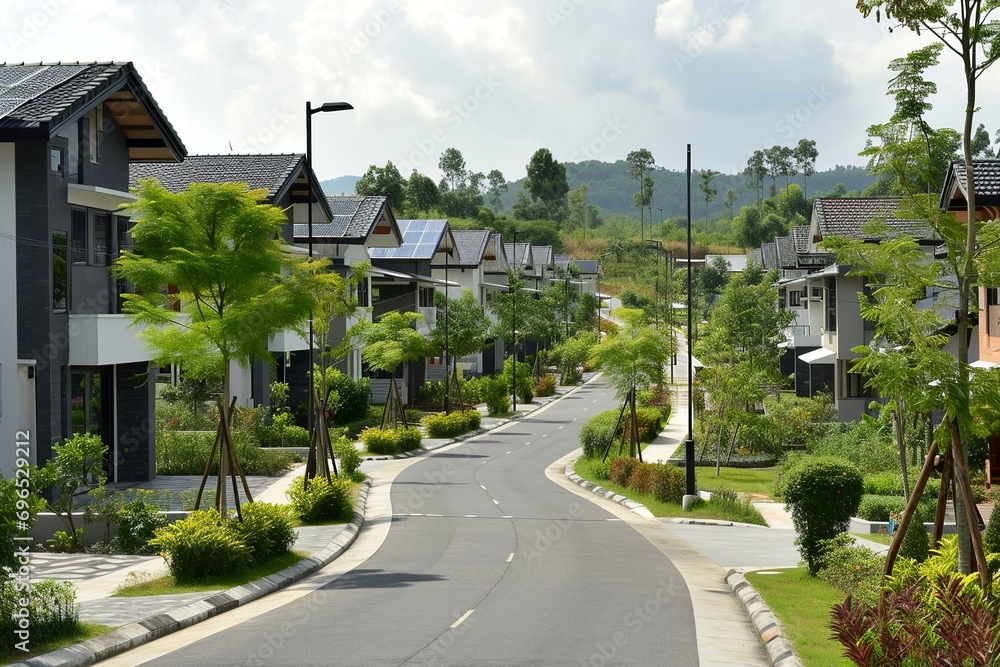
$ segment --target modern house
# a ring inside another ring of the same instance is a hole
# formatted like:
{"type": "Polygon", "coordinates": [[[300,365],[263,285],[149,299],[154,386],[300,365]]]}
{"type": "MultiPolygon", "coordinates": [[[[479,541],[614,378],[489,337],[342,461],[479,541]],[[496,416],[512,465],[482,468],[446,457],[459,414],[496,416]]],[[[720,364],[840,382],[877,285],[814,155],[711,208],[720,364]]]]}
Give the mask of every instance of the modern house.
{"type": "MultiPolygon", "coordinates": [[[[7,288],[0,293],[0,342],[0,438],[11,444],[19,432],[30,433],[30,463],[41,464],[50,458],[52,445],[76,433],[98,433],[110,450],[103,466],[110,481],[145,481],[155,476],[154,409],[155,391],[149,353],[140,345],[129,318],[120,312],[120,297],[130,286],[111,277],[108,267],[121,250],[130,248],[130,220],[117,209],[135,199],[128,191],[130,164],[137,162],[179,163],[187,151],[131,62],[0,64],[0,266],[7,288]]],[[[0,474],[13,475],[15,448],[5,447],[0,454],[0,474]]]]}

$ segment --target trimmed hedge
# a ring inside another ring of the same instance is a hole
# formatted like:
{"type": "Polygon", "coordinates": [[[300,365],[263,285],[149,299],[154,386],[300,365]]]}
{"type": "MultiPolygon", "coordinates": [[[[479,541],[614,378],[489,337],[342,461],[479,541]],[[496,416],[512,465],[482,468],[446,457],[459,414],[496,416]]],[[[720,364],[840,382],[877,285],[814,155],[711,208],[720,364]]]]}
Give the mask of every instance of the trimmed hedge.
{"type": "MultiPolygon", "coordinates": [[[[590,458],[603,455],[604,450],[612,436],[620,414],[620,409],[615,409],[602,412],[588,420],[580,430],[579,439],[585,456],[590,458]]],[[[655,407],[637,408],[636,418],[640,443],[652,442],[659,434],[662,429],[663,417],[661,411],[655,407]]],[[[623,428],[627,428],[629,420],[627,416],[623,421],[623,428]]]]}
{"type": "Polygon", "coordinates": [[[149,544],[159,548],[169,568],[177,583],[186,583],[244,570],[252,561],[253,550],[248,544],[244,535],[239,534],[233,525],[236,521],[222,516],[214,509],[194,511],[190,515],[159,530],[149,544]]]}
{"type": "Polygon", "coordinates": [[[478,429],[481,424],[481,414],[474,409],[461,412],[453,412],[449,414],[442,412],[424,416],[422,422],[429,438],[451,438],[478,429]]]}
{"type": "Polygon", "coordinates": [[[900,496],[866,494],[862,496],[855,516],[866,521],[879,522],[887,522],[890,517],[890,513],[901,514],[906,507],[906,500],[900,496]]]}
{"type": "Polygon", "coordinates": [[[625,457],[617,457],[611,461],[608,477],[612,483],[634,490],[638,493],[651,494],[662,502],[680,504],[685,493],[686,481],[684,472],[675,466],[663,463],[648,463],[625,457]]]}
{"type": "Polygon", "coordinates": [[[420,431],[414,427],[392,429],[368,428],[361,432],[360,437],[369,453],[377,455],[391,455],[419,449],[422,437],[420,431]]]}
{"type": "Polygon", "coordinates": [[[353,520],[353,504],[352,483],[348,478],[334,477],[328,482],[323,476],[311,479],[306,489],[303,477],[297,477],[286,493],[290,500],[295,515],[304,523],[308,524],[335,521],[347,522],[353,520]]]}

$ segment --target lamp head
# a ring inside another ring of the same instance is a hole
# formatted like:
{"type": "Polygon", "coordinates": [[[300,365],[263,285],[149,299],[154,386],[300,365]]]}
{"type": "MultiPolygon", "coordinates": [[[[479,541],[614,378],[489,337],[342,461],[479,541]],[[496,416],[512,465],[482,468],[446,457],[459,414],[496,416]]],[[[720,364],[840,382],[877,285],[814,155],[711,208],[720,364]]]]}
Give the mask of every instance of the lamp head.
{"type": "Polygon", "coordinates": [[[350,103],[344,102],[328,102],[314,108],[309,108],[309,113],[330,112],[346,110],[351,110],[354,108],[350,103]]]}

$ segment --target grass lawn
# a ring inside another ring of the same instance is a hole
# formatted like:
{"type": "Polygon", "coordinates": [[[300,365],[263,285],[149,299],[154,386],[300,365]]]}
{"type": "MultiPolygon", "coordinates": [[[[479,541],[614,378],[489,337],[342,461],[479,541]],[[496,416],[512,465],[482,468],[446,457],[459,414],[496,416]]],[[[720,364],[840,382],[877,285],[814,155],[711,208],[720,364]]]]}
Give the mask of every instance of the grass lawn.
{"type": "Polygon", "coordinates": [[[852,536],[881,544],[887,545],[887,546],[891,544],[893,536],[883,533],[851,533],[852,536]]]}
{"type": "Polygon", "coordinates": [[[41,643],[32,642],[28,645],[31,650],[27,652],[23,652],[14,648],[6,640],[0,650],[0,665],[6,665],[24,661],[30,658],[54,651],[66,646],[78,643],[108,633],[115,628],[99,624],[80,622],[77,631],[60,639],[41,643]]]}
{"type": "Polygon", "coordinates": [[[725,488],[744,493],[771,498],[773,491],[775,472],[775,467],[761,468],[740,468],[724,467],[720,468],[720,477],[715,477],[715,467],[700,467],[695,467],[696,484],[698,488],[711,491],[721,488],[725,488]]]}
{"type": "Polygon", "coordinates": [[[830,634],[827,623],[831,606],[843,601],[843,594],[819,579],[811,577],[805,567],[779,570],[780,574],[767,575],[749,571],[745,576],[780,621],[787,636],[794,646],[806,667],[850,667],[853,663],[843,656],[840,644],[829,638],[830,634]]]}
{"type": "Polygon", "coordinates": [[[177,584],[171,574],[156,578],[146,579],[140,577],[130,578],[114,592],[113,597],[134,597],[221,590],[244,584],[277,572],[298,562],[309,555],[302,552],[293,552],[277,557],[239,573],[207,579],[195,583],[177,584]]]}
{"type": "Polygon", "coordinates": [[[676,517],[710,519],[735,521],[765,525],[763,518],[758,514],[754,517],[744,515],[734,516],[721,507],[710,504],[705,504],[697,508],[685,511],[680,504],[666,503],[659,500],[652,494],[642,494],[614,484],[608,480],[598,477],[593,471],[593,460],[582,457],[575,462],[575,470],[578,475],[587,480],[598,484],[604,488],[632,499],[646,506],[653,515],[659,517],[676,517]]]}

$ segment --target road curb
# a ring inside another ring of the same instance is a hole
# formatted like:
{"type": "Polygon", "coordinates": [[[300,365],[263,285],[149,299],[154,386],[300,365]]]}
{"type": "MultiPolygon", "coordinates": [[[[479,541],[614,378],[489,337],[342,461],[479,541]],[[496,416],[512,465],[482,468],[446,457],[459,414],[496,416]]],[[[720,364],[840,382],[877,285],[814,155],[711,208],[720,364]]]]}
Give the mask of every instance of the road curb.
{"type": "Polygon", "coordinates": [[[728,572],[726,580],[741,603],[763,646],[770,662],[775,667],[803,667],[803,663],[784,633],[776,617],[753,587],[746,579],[741,570],[733,569],[728,572]]]}
{"type": "MultiPolygon", "coordinates": [[[[726,580],[741,604],[773,667],[803,667],[802,661],[785,635],[773,613],[753,587],[744,577],[742,571],[733,569],[728,572],[726,580]]],[[[618,504],[641,516],[648,518],[655,519],[651,512],[642,504],[615,493],[583,478],[575,474],[575,460],[566,465],[565,474],[570,481],[595,494],[618,504]]],[[[702,523],[709,525],[709,521],[683,520],[687,523],[702,523]]],[[[710,525],[735,525],[734,522],[721,522],[710,525]]]]}
{"type": "Polygon", "coordinates": [[[371,482],[368,478],[360,487],[353,520],[328,545],[299,562],[269,576],[212,595],[202,600],[122,626],[104,635],[11,665],[11,667],[82,667],[91,665],[249,603],[297,582],[324,567],[344,553],[355,540],[364,523],[364,514],[371,482]]]}

